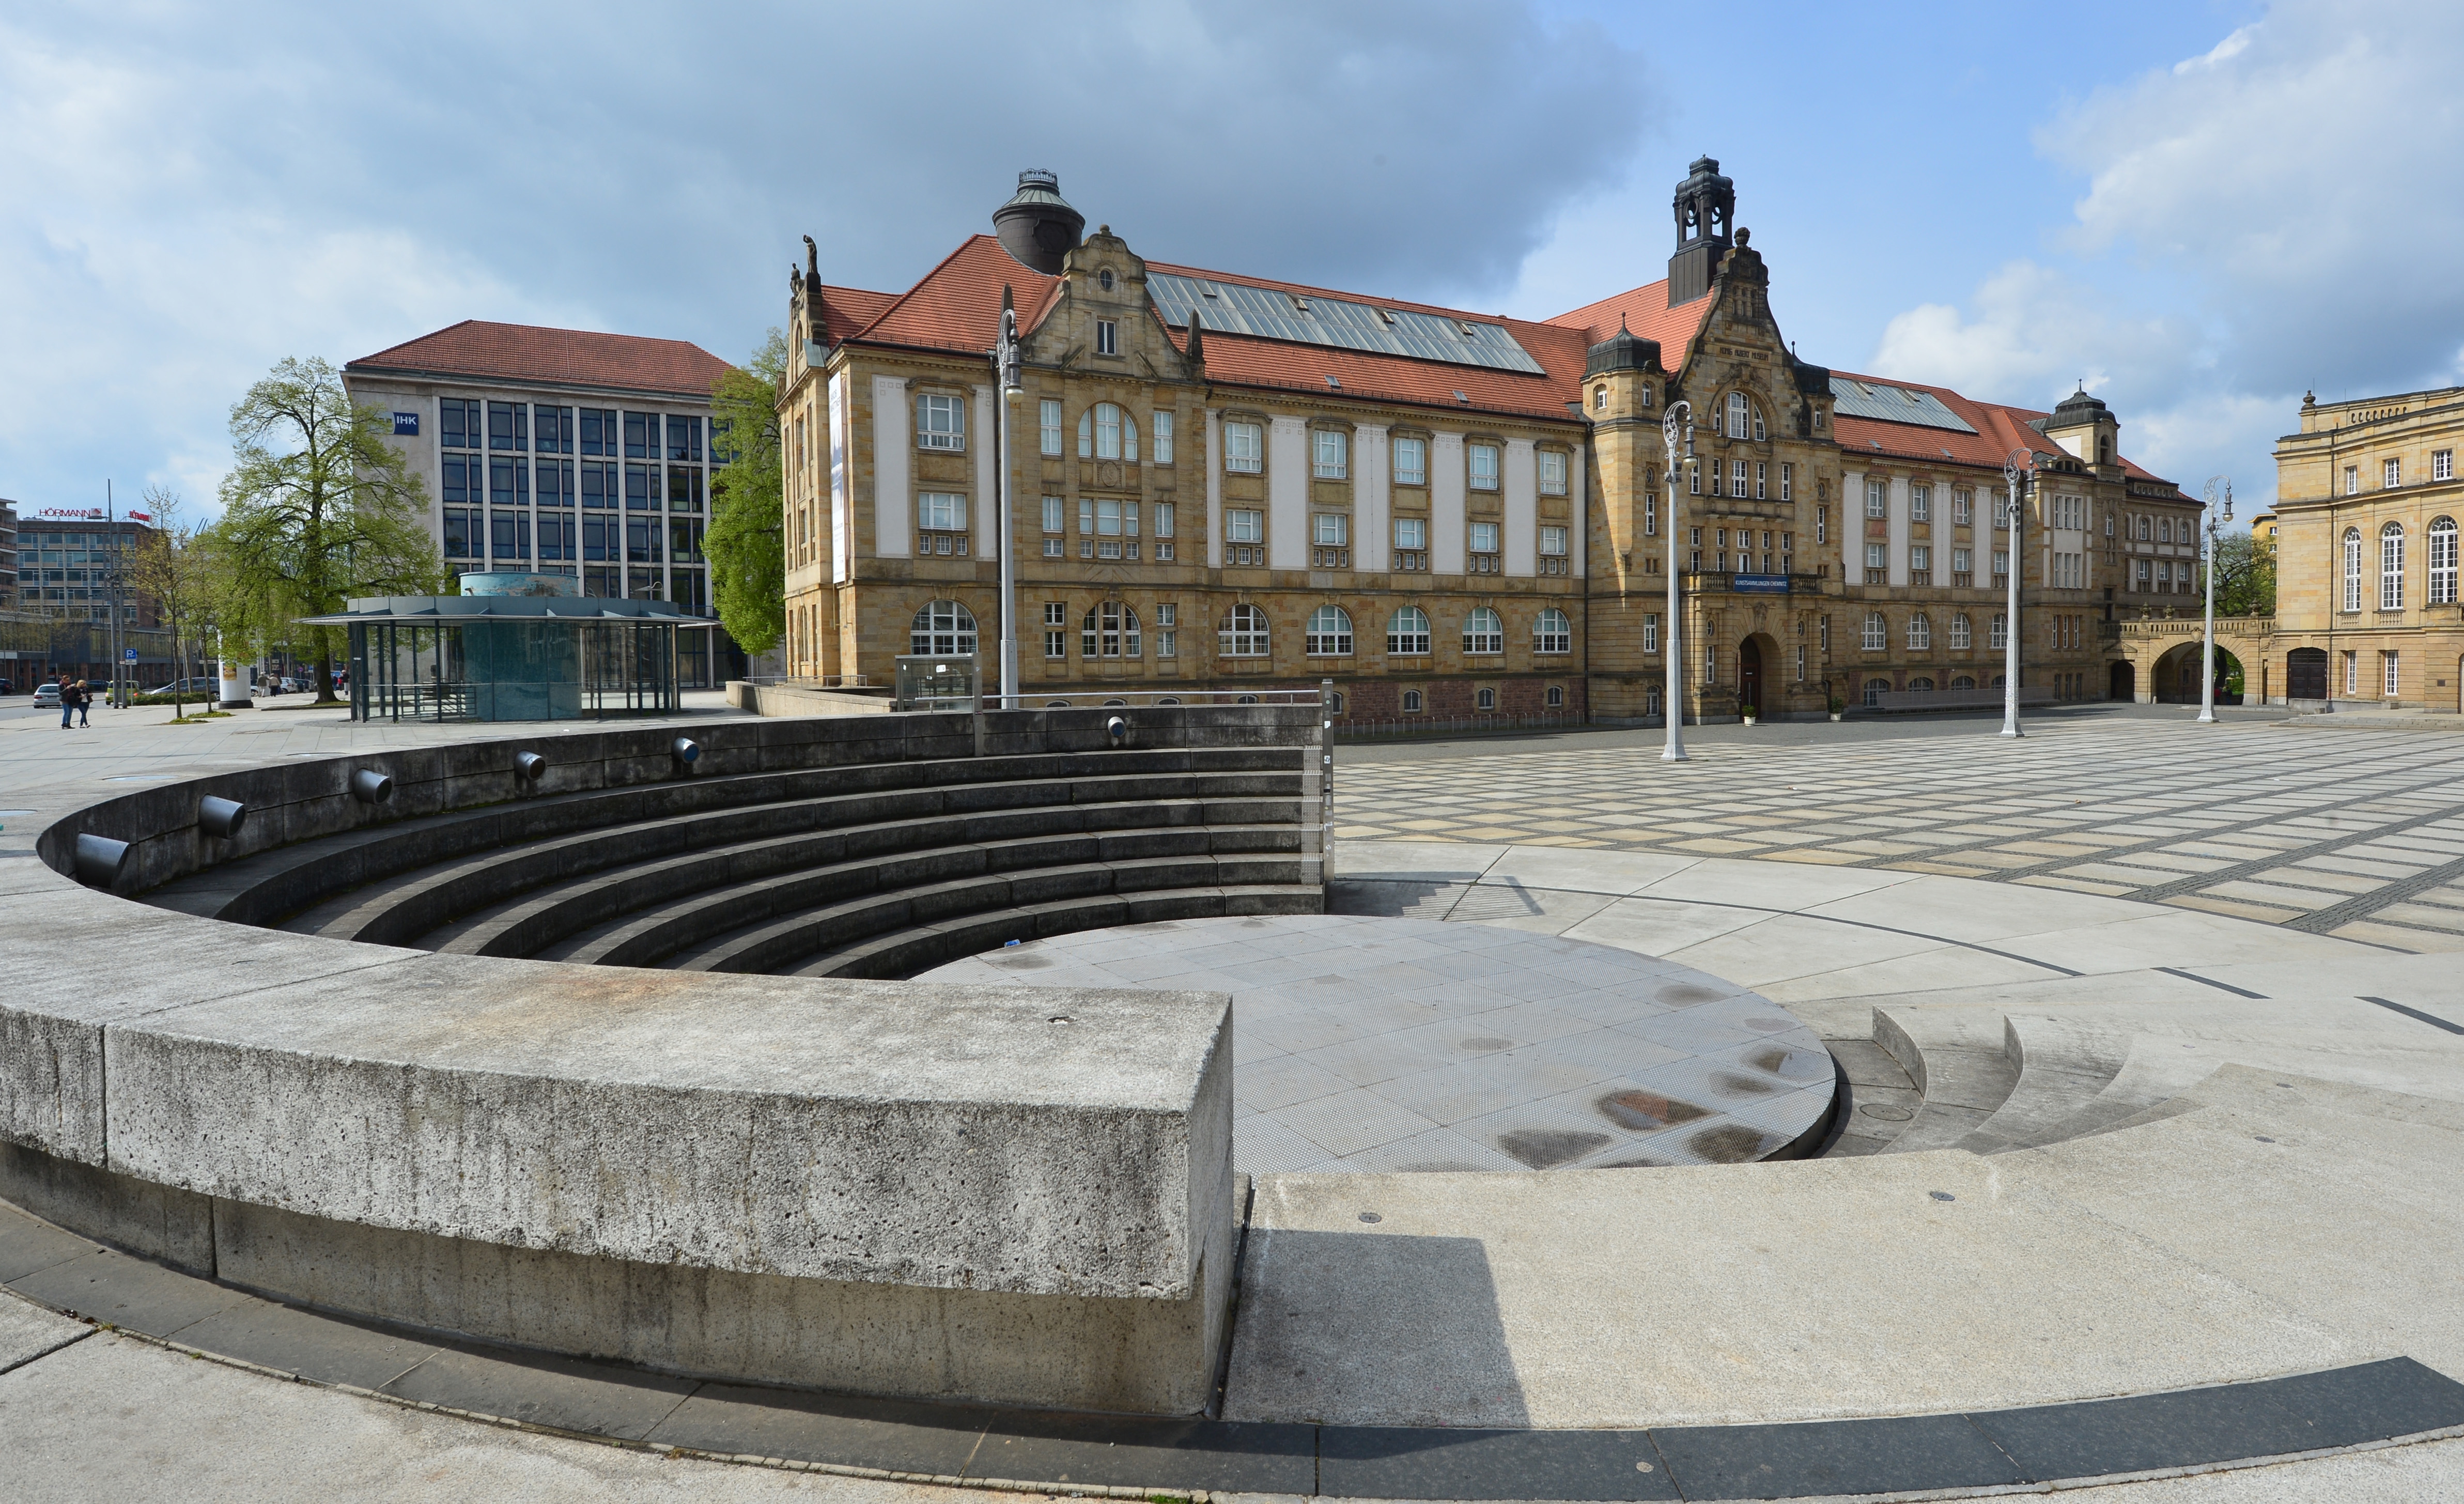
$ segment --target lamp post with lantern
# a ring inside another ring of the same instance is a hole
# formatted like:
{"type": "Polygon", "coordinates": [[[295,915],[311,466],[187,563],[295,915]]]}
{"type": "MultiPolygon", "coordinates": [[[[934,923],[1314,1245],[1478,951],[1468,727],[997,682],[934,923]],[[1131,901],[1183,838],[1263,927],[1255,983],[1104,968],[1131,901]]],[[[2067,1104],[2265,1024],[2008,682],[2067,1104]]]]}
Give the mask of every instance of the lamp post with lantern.
{"type": "Polygon", "coordinates": [[[2004,467],[2009,525],[2006,623],[2005,720],[2000,735],[2006,738],[2023,738],[2018,713],[2020,664],[2020,585],[2023,566],[2022,542],[2022,500],[2025,488],[2033,481],[2037,455],[2024,448],[2012,451],[2004,467]]]}
{"type": "Polygon", "coordinates": [[[1693,435],[1690,403],[1682,399],[1667,406],[1662,422],[1666,460],[1664,471],[1666,489],[1666,622],[1662,649],[1665,677],[1663,712],[1667,734],[1663,762],[1689,761],[1683,743],[1683,670],[1680,630],[1681,593],[1677,553],[1679,541],[1677,478],[1681,439],[1690,454],[1693,435]]]}
{"type": "Polygon", "coordinates": [[[2229,476],[2211,476],[2205,486],[2205,512],[2202,528],[2202,568],[2206,577],[2202,657],[2202,701],[2197,723],[2210,724],[2215,721],[2213,702],[2214,677],[2214,563],[2220,525],[2233,520],[2232,482],[2229,476]]]}

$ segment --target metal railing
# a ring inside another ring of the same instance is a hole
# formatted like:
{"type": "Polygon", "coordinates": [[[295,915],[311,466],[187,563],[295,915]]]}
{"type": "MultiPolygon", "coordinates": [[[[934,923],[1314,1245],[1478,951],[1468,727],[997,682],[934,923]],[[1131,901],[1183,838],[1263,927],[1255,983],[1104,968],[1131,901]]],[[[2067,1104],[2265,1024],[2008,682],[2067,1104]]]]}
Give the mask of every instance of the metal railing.
{"type": "Polygon", "coordinates": [[[872,685],[865,674],[811,676],[783,675],[747,675],[739,681],[759,687],[793,688],[819,690],[872,689],[889,687],[872,685]]]}
{"type": "Polygon", "coordinates": [[[1515,715],[1500,714],[1456,717],[1426,715],[1374,719],[1336,719],[1332,723],[1332,734],[1337,740],[1352,741],[1435,735],[1455,735],[1574,728],[1589,724],[1581,712],[1563,711],[1547,713],[1515,715]]]}

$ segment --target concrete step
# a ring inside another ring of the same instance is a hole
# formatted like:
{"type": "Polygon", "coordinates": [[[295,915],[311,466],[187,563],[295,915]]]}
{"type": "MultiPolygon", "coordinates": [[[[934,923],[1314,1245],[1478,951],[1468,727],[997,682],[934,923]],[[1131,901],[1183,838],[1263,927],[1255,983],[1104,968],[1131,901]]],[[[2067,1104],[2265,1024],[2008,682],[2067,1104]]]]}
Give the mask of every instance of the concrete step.
{"type": "Polygon", "coordinates": [[[913,850],[869,851],[849,860],[825,862],[750,876],[727,871],[725,863],[697,864],[685,874],[615,874],[606,884],[562,896],[564,934],[522,949],[491,951],[587,964],[672,965],[680,954],[749,926],[844,900],[985,874],[1025,874],[1042,868],[1153,858],[1250,853],[1298,854],[1301,832],[1288,822],[1243,826],[1188,826],[1055,833],[1002,841],[921,843],[913,850]]]}
{"type": "Polygon", "coordinates": [[[773,973],[796,970],[816,959],[900,930],[917,930],[948,920],[1074,899],[1120,898],[1164,889],[1291,888],[1316,906],[1289,912],[1319,912],[1324,902],[1322,886],[1304,883],[1303,858],[1294,852],[1247,855],[1210,855],[1077,864],[1014,872],[989,872],[844,898],[719,935],[671,954],[665,964],[678,970],[773,973]]]}
{"type": "Polygon", "coordinates": [[[1951,1147],[1981,1127],[2008,1099],[2018,1082],[2018,1069],[2009,1054],[2001,1012],[1977,1008],[1878,1007],[1873,1010],[1873,1039],[1905,1069],[1924,1100],[1912,1118],[1878,1153],[1906,1153],[1951,1147]]]}
{"type": "Polygon", "coordinates": [[[1238,885],[1219,888],[1172,888],[1047,901],[985,915],[969,916],[894,931],[840,950],[818,956],[790,970],[791,975],[889,979],[911,977],[956,960],[1000,948],[1005,943],[1090,929],[1178,919],[1324,912],[1322,889],[1281,885],[1238,885]]]}
{"type": "Polygon", "coordinates": [[[1984,1155],[2055,1142],[2073,1134],[2070,1125],[2082,1110],[2097,1101],[2124,1065],[2129,1051],[2129,1037],[2110,1030],[2042,1015],[2009,1015],[2004,1018],[2004,1055],[2016,1068],[2017,1079],[2003,1103],[1955,1145],[1984,1155]]]}

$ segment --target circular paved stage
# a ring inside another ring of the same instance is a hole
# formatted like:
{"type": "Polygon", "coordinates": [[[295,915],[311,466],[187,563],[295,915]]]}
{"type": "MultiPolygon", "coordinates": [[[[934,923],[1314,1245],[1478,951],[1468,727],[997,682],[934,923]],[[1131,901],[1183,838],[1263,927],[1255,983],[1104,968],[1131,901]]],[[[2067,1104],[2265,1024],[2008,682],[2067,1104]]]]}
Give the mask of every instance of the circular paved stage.
{"type": "Polygon", "coordinates": [[[1627,1168],[1754,1161],[1782,1150],[1822,1120],[1834,1093],[1834,1064],[1815,1034],[1769,1000],[1687,967],[1614,948],[1479,924],[1355,916],[1298,916],[1171,921],[1086,932],[1005,948],[924,972],[921,981],[1226,991],[1235,1000],[1235,1166],[1250,1173],[1627,1168]]]}

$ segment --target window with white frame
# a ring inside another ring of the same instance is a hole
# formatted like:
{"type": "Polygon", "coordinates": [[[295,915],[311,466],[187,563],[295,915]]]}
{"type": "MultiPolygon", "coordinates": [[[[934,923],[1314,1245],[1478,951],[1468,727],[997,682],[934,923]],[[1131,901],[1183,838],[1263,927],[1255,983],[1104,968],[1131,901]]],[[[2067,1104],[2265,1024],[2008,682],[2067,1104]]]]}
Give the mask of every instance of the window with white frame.
{"type": "MultiPolygon", "coordinates": [[[[1645,536],[1658,536],[1659,493],[1656,486],[1648,486],[1643,496],[1643,532],[1645,536]]],[[[1646,482],[1651,478],[1646,472],[1646,482]]]]}
{"type": "Polygon", "coordinates": [[[2005,579],[2010,572],[2009,555],[2006,550],[1997,549],[1991,552],[1991,574],[1997,579],[2005,579]]]}
{"type": "Polygon", "coordinates": [[[2388,489],[2398,488],[2401,484],[2401,459],[2391,457],[2383,461],[2383,487],[2388,489]]]}
{"type": "Polygon", "coordinates": [[[1499,485],[1499,451],[1497,446],[1485,443],[1472,443],[1465,446],[1469,488],[1475,491],[1495,491],[1499,485]]]}
{"type": "Polygon", "coordinates": [[[1059,558],[1064,557],[1065,540],[1061,535],[1065,532],[1065,499],[1059,497],[1044,497],[1042,502],[1043,557],[1059,558]]]}
{"type": "Polygon", "coordinates": [[[1115,600],[1088,610],[1083,619],[1081,655],[1085,658],[1138,658],[1143,656],[1139,621],[1133,609],[1115,600]]]}
{"type": "Polygon", "coordinates": [[[1238,564],[1264,564],[1264,512],[1256,509],[1231,508],[1224,512],[1224,519],[1227,563],[1238,564]]]}
{"type": "Polygon", "coordinates": [[[1545,449],[1537,452],[1537,474],[1539,494],[1546,496],[1563,496],[1567,493],[1568,456],[1564,452],[1545,449]]]}
{"type": "Polygon", "coordinates": [[[1956,613],[1947,622],[1947,647],[1955,651],[1965,651],[1972,648],[1972,621],[1966,613],[1956,613]]]}
{"type": "Polygon", "coordinates": [[[920,392],[915,397],[916,442],[918,447],[930,450],[963,451],[965,447],[966,399],[961,396],[932,392],[920,392]]]}
{"type": "Polygon", "coordinates": [[[1989,625],[1989,648],[1996,650],[2006,649],[2008,645],[2008,619],[2006,613],[1996,612],[1991,617],[1989,625]]]}
{"type": "Polygon", "coordinates": [[[1424,657],[1431,653],[1431,630],[1428,616],[1419,608],[1407,606],[1397,608],[1390,617],[1386,651],[1391,656],[1424,657]]]}
{"type": "Polygon", "coordinates": [[[1427,440],[1419,437],[1397,436],[1392,440],[1393,484],[1417,487],[1427,485],[1427,440]]]}
{"type": "Polygon", "coordinates": [[[1793,462],[1783,462],[1780,466],[1780,491],[1779,499],[1786,501],[1793,500],[1793,462]]]}
{"type": "Polygon", "coordinates": [[[1155,653],[1158,658],[1173,658],[1177,656],[1177,603],[1158,603],[1155,608],[1155,653]]]}
{"type": "Polygon", "coordinates": [[[1174,415],[1171,411],[1157,410],[1152,413],[1153,462],[1159,465],[1174,464],[1174,415]]]}
{"type": "Polygon", "coordinates": [[[1817,503],[1815,519],[1815,540],[1818,544],[1826,543],[1828,532],[1828,504],[1817,503]]]}
{"type": "Polygon", "coordinates": [[[1349,541],[1349,514],[1331,512],[1322,512],[1312,515],[1312,542],[1315,545],[1327,547],[1347,547],[1349,541]]]}
{"type": "Polygon", "coordinates": [[[1760,441],[1766,437],[1763,416],[1759,408],[1744,392],[1732,392],[1727,397],[1727,435],[1733,439],[1752,438],[1760,441]]]}
{"type": "Polygon", "coordinates": [[[2343,693],[2349,696],[2358,696],[2358,651],[2347,650],[2342,653],[2343,672],[2343,693]]]}
{"type": "Polygon", "coordinates": [[[1121,409],[1111,403],[1098,403],[1082,414],[1079,430],[1079,456],[1100,459],[1135,459],[1138,452],[1138,436],[1135,424],[1121,409]]]}
{"type": "Polygon", "coordinates": [[[1929,651],[1931,644],[1931,627],[1928,615],[1922,611],[1912,613],[1907,623],[1906,633],[1907,647],[1912,651],[1929,651]]]}
{"type": "Polygon", "coordinates": [[[1689,495],[1701,495],[1701,465],[1689,462],[1686,467],[1689,495]]]}
{"type": "Polygon", "coordinates": [[[1402,692],[1400,698],[1400,708],[1403,714],[1419,714],[1423,707],[1423,698],[1422,692],[1417,689],[1410,689],[1402,692]]]}
{"type": "Polygon", "coordinates": [[[1117,321],[1109,320],[1098,320],[1096,323],[1096,354],[1106,356],[1115,356],[1119,354],[1117,321]]]}
{"type": "Polygon", "coordinates": [[[1706,640],[1704,645],[1703,653],[1703,679],[1705,684],[1715,684],[1719,682],[1718,671],[1719,653],[1717,647],[1712,643],[1706,640]]]}
{"type": "Polygon", "coordinates": [[[961,557],[968,555],[966,499],[964,495],[924,492],[917,497],[918,553],[961,557]]]}
{"type": "Polygon", "coordinates": [[[929,603],[915,613],[911,626],[911,652],[916,654],[956,655],[975,653],[978,650],[978,631],[976,620],[965,606],[955,601],[937,600],[929,603]]]}
{"type": "Polygon", "coordinates": [[[1952,569],[1954,576],[1954,584],[1967,584],[1972,576],[1972,549],[1961,547],[1952,549],[1952,569]]]}
{"type": "Polygon", "coordinates": [[[1931,546],[1919,544],[1910,547],[1910,579],[1912,584],[1928,586],[1931,582],[1931,546]]]}
{"type": "Polygon", "coordinates": [[[1497,707],[1497,693],[1494,687],[1481,686],[1475,692],[1475,710],[1482,712],[1493,712],[1497,707]]]}
{"type": "Polygon", "coordinates": [[[1538,553],[1543,557],[1564,557],[1568,551],[1568,528],[1558,525],[1542,525],[1539,530],[1538,553]]]}
{"type": "Polygon", "coordinates": [[[1965,489],[1954,489],[1952,493],[1952,521],[1954,525],[1971,525],[1973,521],[1972,491],[1965,489]]]}
{"type": "Polygon", "coordinates": [[[1043,399],[1040,403],[1040,451],[1043,455],[1057,456],[1062,454],[1063,403],[1056,399],[1043,399]]]}
{"type": "Polygon", "coordinates": [[[2399,696],[2399,669],[2400,655],[2397,652],[2388,651],[2381,652],[2383,691],[2384,697],[2393,698],[2399,696]]]}
{"type": "Polygon", "coordinates": [[[1175,558],[1175,502],[1159,501],[1154,504],[1154,557],[1159,562],[1172,562],[1175,558]]]}
{"type": "Polygon", "coordinates": [[[1468,524],[1468,548],[1472,554],[1493,555],[1499,552],[1500,528],[1496,522],[1473,521],[1468,524]]]}
{"type": "Polygon", "coordinates": [[[1067,607],[1066,603],[1050,602],[1044,605],[1043,617],[1045,656],[1048,659],[1065,659],[1067,655],[1067,607]]]}
{"type": "Polygon", "coordinates": [[[1339,607],[1330,604],[1316,608],[1307,623],[1305,652],[1309,656],[1352,656],[1354,640],[1351,617],[1339,607]]]}
{"type": "Polygon", "coordinates": [[[1224,442],[1224,470],[1233,473],[1260,473],[1263,463],[1263,429],[1261,425],[1249,422],[1227,422],[1223,425],[1224,442]]]}
{"type": "Polygon", "coordinates": [[[1229,657],[1261,657],[1269,655],[1267,618],[1263,608],[1249,604],[1239,604],[1230,608],[1219,631],[1219,649],[1221,655],[1229,657]]]}
{"type": "Polygon", "coordinates": [[[1595,412],[1605,412],[1607,404],[1608,392],[1606,387],[1602,385],[1595,387],[1593,394],[1593,405],[1595,412]]]}
{"type": "Polygon", "coordinates": [[[1463,651],[1467,654],[1487,655],[1504,653],[1505,640],[1502,619],[1497,611],[1489,608],[1475,608],[1466,615],[1463,631],[1463,651]]]}
{"type": "Polygon", "coordinates": [[[2452,517],[2442,516],[2431,520],[2427,531],[2429,554],[2429,604],[2451,605],[2458,601],[2458,531],[2456,522],[2452,517]]]}
{"type": "Polygon", "coordinates": [[[1730,470],[1731,481],[1729,495],[1742,498],[1748,495],[1748,462],[1741,459],[1731,461],[1730,470]]]}
{"type": "Polygon", "coordinates": [[[2359,490],[2358,467],[2349,465],[2343,468],[2344,493],[2347,495],[2357,495],[2359,490]]]}
{"type": "Polygon", "coordinates": [[[1864,566],[1869,583],[1880,583],[1881,578],[1887,573],[1886,545],[1881,542],[1867,542],[1864,551],[1864,566]]]}
{"type": "Polygon", "coordinates": [[[1313,454],[1312,475],[1316,479],[1348,479],[1348,451],[1349,435],[1341,431],[1327,429],[1313,430],[1313,454]]]}
{"type": "Polygon", "coordinates": [[[2357,527],[2347,527],[2343,538],[2343,577],[2342,608],[2347,612],[2359,612],[2362,608],[2364,560],[2364,546],[2361,532],[2357,527]]]}
{"type": "Polygon", "coordinates": [[[1870,520],[1882,520],[1888,517],[1888,481],[1882,477],[1867,477],[1865,491],[1865,517],[1870,520]]]}
{"type": "Polygon", "coordinates": [[[2431,479],[2438,481],[2444,481],[2453,478],[2453,450],[2440,450],[2431,454],[2431,479]]]}
{"type": "Polygon", "coordinates": [[[1660,651],[1661,615],[1653,611],[1644,616],[1642,650],[1645,654],[1657,654],[1660,651]]]}
{"type": "Polygon", "coordinates": [[[1399,555],[1396,567],[1399,569],[1419,569],[1426,567],[1427,533],[1427,520],[1416,517],[1399,517],[1393,520],[1394,547],[1399,555]]]}
{"type": "Polygon", "coordinates": [[[1863,621],[1860,644],[1862,651],[1873,652],[1887,651],[1887,619],[1879,610],[1866,613],[1863,621]]]}
{"type": "Polygon", "coordinates": [[[1572,644],[1570,620],[1563,611],[1554,608],[1545,608],[1534,617],[1533,635],[1533,651],[1539,654],[1564,654],[1571,652],[1572,644]]]}
{"type": "Polygon", "coordinates": [[[1931,486],[1924,484],[1911,484],[1909,491],[1909,517],[1911,521],[1928,523],[1931,520],[1931,486]]]}
{"type": "Polygon", "coordinates": [[[2379,608],[2383,610],[2397,610],[2403,608],[2405,590],[2405,534],[2401,523],[2390,521],[2383,526],[2381,534],[2381,586],[2379,608]]]}

